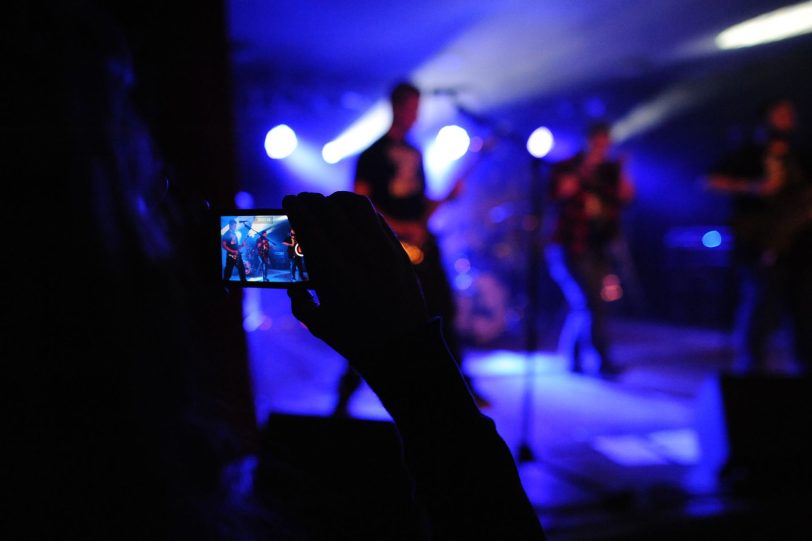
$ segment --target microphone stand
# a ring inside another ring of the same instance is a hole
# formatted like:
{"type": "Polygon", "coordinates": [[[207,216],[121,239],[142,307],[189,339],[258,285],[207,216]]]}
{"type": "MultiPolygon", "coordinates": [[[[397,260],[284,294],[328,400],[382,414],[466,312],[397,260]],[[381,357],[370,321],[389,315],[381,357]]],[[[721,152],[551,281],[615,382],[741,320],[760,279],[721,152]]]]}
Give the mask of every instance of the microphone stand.
{"type": "MultiPolygon", "coordinates": [[[[545,163],[542,159],[532,158],[529,197],[531,227],[528,232],[528,260],[526,276],[526,288],[528,301],[524,321],[524,347],[526,356],[523,397],[522,396],[520,441],[517,452],[517,461],[521,463],[534,461],[535,457],[530,443],[533,425],[534,413],[536,368],[533,356],[539,346],[538,320],[539,316],[539,281],[542,264],[540,230],[543,220],[543,181],[541,169],[545,163]]],[[[507,129],[497,127],[495,122],[469,110],[460,104],[458,98],[454,94],[456,110],[462,115],[495,133],[501,138],[509,141],[522,150],[525,142],[515,133],[507,129]]]]}
{"type": "MultiPolygon", "coordinates": [[[[528,228],[528,255],[526,279],[527,305],[524,322],[525,343],[524,347],[527,358],[525,366],[521,416],[521,433],[516,458],[518,463],[535,462],[541,464],[553,475],[573,485],[598,496],[602,505],[608,509],[623,509],[632,504],[633,494],[629,491],[612,492],[593,480],[573,472],[566,471],[536,456],[531,445],[534,416],[536,369],[536,363],[533,357],[539,347],[540,338],[539,327],[540,307],[539,286],[543,262],[542,239],[542,228],[544,224],[544,211],[545,203],[544,190],[546,178],[549,173],[550,163],[540,158],[532,158],[529,194],[530,202],[529,218],[532,226],[528,228]]],[[[496,130],[494,122],[469,111],[456,102],[457,111],[476,123],[484,126],[523,149],[525,141],[516,134],[506,129],[496,130]]]]}
{"type": "Polygon", "coordinates": [[[543,213],[542,166],[547,164],[541,159],[535,158],[531,161],[530,196],[530,214],[531,226],[528,230],[528,256],[526,280],[527,306],[525,317],[525,350],[526,356],[524,386],[522,406],[521,438],[516,459],[521,463],[536,460],[530,442],[534,416],[534,391],[536,376],[536,363],[533,357],[539,346],[538,320],[539,316],[539,279],[542,265],[540,229],[543,222],[543,213]]]}
{"type": "MultiPolygon", "coordinates": [[[[262,233],[272,228],[269,228],[265,229],[261,231],[254,229],[252,225],[248,225],[248,222],[244,221],[239,222],[242,223],[244,227],[248,229],[257,233],[258,238],[261,238],[262,233]]],[[[279,244],[273,241],[272,241],[266,237],[266,239],[269,243],[270,244],[276,246],[279,244]]]]}
{"type": "MultiPolygon", "coordinates": [[[[540,231],[543,221],[544,196],[542,167],[548,164],[542,159],[532,158],[529,197],[530,205],[529,218],[532,224],[528,232],[528,259],[526,273],[527,306],[524,321],[524,348],[526,356],[521,412],[520,441],[517,452],[517,461],[522,463],[536,460],[531,444],[534,416],[536,365],[533,357],[539,346],[539,335],[538,322],[540,313],[539,286],[542,264],[541,236],[540,231]]],[[[497,128],[496,123],[465,108],[455,98],[455,105],[459,113],[476,123],[485,127],[523,150],[524,140],[510,130],[497,128]]]]}

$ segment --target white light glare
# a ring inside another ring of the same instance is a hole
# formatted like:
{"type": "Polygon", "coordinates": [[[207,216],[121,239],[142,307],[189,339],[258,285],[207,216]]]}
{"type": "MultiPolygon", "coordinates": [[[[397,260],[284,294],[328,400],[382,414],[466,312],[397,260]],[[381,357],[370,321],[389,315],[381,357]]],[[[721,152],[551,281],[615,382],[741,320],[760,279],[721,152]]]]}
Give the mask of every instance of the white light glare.
{"type": "Polygon", "coordinates": [[[428,188],[430,195],[437,196],[449,188],[448,182],[452,180],[448,175],[454,162],[465,155],[470,145],[470,138],[465,130],[460,126],[446,126],[439,130],[433,141],[428,144],[425,154],[425,165],[428,176],[428,188]]]}
{"type": "Polygon", "coordinates": [[[282,124],[273,128],[267,132],[264,143],[264,147],[267,155],[273,159],[284,159],[291,155],[298,146],[297,138],[294,131],[288,125],[282,124]]]}
{"type": "Polygon", "coordinates": [[[462,157],[467,151],[470,145],[471,140],[466,130],[459,126],[453,125],[449,125],[440,129],[435,139],[437,151],[441,153],[448,161],[454,161],[462,157]]]}
{"type": "Polygon", "coordinates": [[[361,151],[386,132],[391,121],[391,112],[387,102],[381,101],[362,117],[335,139],[325,144],[322,150],[322,157],[327,164],[334,164],[361,151]]]}
{"type": "Polygon", "coordinates": [[[716,44],[721,49],[732,49],[753,46],[785,39],[812,32],[812,1],[805,2],[781,8],[735,25],[721,32],[716,38],[716,44]]]}
{"type": "Polygon", "coordinates": [[[536,158],[542,158],[548,154],[552,150],[554,143],[554,139],[551,131],[547,128],[542,126],[533,131],[529,137],[526,145],[529,153],[536,158]]]}

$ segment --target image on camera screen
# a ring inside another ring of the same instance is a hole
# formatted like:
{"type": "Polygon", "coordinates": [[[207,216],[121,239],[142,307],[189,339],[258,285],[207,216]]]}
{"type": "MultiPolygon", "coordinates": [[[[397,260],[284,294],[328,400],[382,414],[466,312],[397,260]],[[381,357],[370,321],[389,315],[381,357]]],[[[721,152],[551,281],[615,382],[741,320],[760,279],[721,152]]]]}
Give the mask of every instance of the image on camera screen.
{"type": "Polygon", "coordinates": [[[309,277],[306,265],[306,257],[297,240],[295,231],[291,226],[286,215],[276,210],[252,215],[220,215],[221,268],[223,280],[236,285],[259,287],[287,287],[308,282],[309,277]]]}

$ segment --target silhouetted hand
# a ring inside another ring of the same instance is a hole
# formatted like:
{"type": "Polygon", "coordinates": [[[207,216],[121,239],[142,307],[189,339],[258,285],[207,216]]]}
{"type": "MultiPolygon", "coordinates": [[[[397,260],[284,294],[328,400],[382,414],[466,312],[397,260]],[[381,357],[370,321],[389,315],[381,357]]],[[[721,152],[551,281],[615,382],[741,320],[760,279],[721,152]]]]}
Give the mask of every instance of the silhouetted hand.
{"type": "Polygon", "coordinates": [[[306,258],[307,266],[318,301],[305,289],[293,289],[289,291],[294,316],[305,324],[314,335],[323,340],[353,363],[380,345],[423,328],[428,320],[427,310],[417,278],[406,254],[394,234],[366,197],[348,192],[337,192],[328,197],[313,192],[284,197],[283,207],[296,231],[306,258]]]}

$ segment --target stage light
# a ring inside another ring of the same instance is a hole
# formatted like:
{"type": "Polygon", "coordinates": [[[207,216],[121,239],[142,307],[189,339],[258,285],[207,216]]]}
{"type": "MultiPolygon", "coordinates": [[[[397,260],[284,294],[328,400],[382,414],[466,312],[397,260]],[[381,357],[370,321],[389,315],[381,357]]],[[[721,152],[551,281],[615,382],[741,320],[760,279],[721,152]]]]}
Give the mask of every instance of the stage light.
{"type": "Polygon", "coordinates": [[[533,131],[529,137],[527,143],[527,149],[530,154],[536,158],[543,158],[552,150],[554,143],[554,139],[551,131],[547,128],[542,126],[533,131]]]}
{"type": "Polygon", "coordinates": [[[298,146],[298,141],[295,132],[288,126],[284,124],[280,124],[268,131],[265,138],[264,145],[267,156],[273,159],[284,159],[291,155],[298,146]]]}
{"type": "Polygon", "coordinates": [[[440,129],[435,139],[436,149],[447,161],[454,161],[462,157],[468,150],[471,140],[466,130],[459,126],[453,125],[449,125],[440,129]]]}
{"type": "Polygon", "coordinates": [[[454,268],[457,273],[468,273],[471,269],[471,262],[466,258],[462,257],[457,259],[454,263],[454,268]]]}
{"type": "Polygon", "coordinates": [[[425,154],[425,164],[428,175],[428,190],[431,195],[436,196],[448,189],[447,184],[449,180],[448,175],[452,169],[452,164],[467,153],[471,140],[465,129],[455,125],[449,125],[439,130],[434,140],[429,144],[425,154]]]}
{"type": "Polygon", "coordinates": [[[719,247],[722,243],[722,238],[721,233],[717,230],[711,230],[702,235],[702,244],[707,248],[714,248],[719,247]]]}
{"type": "Polygon", "coordinates": [[[721,49],[731,49],[749,47],[782,40],[812,32],[812,1],[805,2],[781,8],[735,25],[718,34],[716,38],[716,44],[721,49]]]}
{"type": "Polygon", "coordinates": [[[664,90],[660,94],[645,102],[638,104],[612,125],[611,133],[613,141],[617,144],[663,125],[666,121],[706,100],[715,91],[711,83],[707,82],[698,83],[690,82],[682,82],[664,90]]]}
{"type": "Polygon", "coordinates": [[[323,146],[322,151],[322,157],[325,162],[329,164],[334,164],[339,162],[343,158],[340,148],[338,144],[334,142],[329,142],[323,146]]]}
{"type": "Polygon", "coordinates": [[[389,104],[382,100],[357,121],[337,137],[323,146],[321,153],[324,161],[329,164],[334,164],[363,150],[386,132],[391,121],[391,112],[389,104]]]}
{"type": "Polygon", "coordinates": [[[623,289],[619,277],[614,274],[610,274],[605,276],[602,282],[601,296],[604,301],[611,302],[621,299],[623,296],[623,289]]]}
{"type": "Polygon", "coordinates": [[[234,201],[237,208],[244,209],[250,209],[254,207],[254,199],[252,194],[244,191],[239,191],[235,196],[234,201]]]}
{"type": "Polygon", "coordinates": [[[472,286],[473,280],[472,275],[465,273],[456,275],[454,279],[454,283],[457,290],[464,291],[468,289],[472,286]]]}

